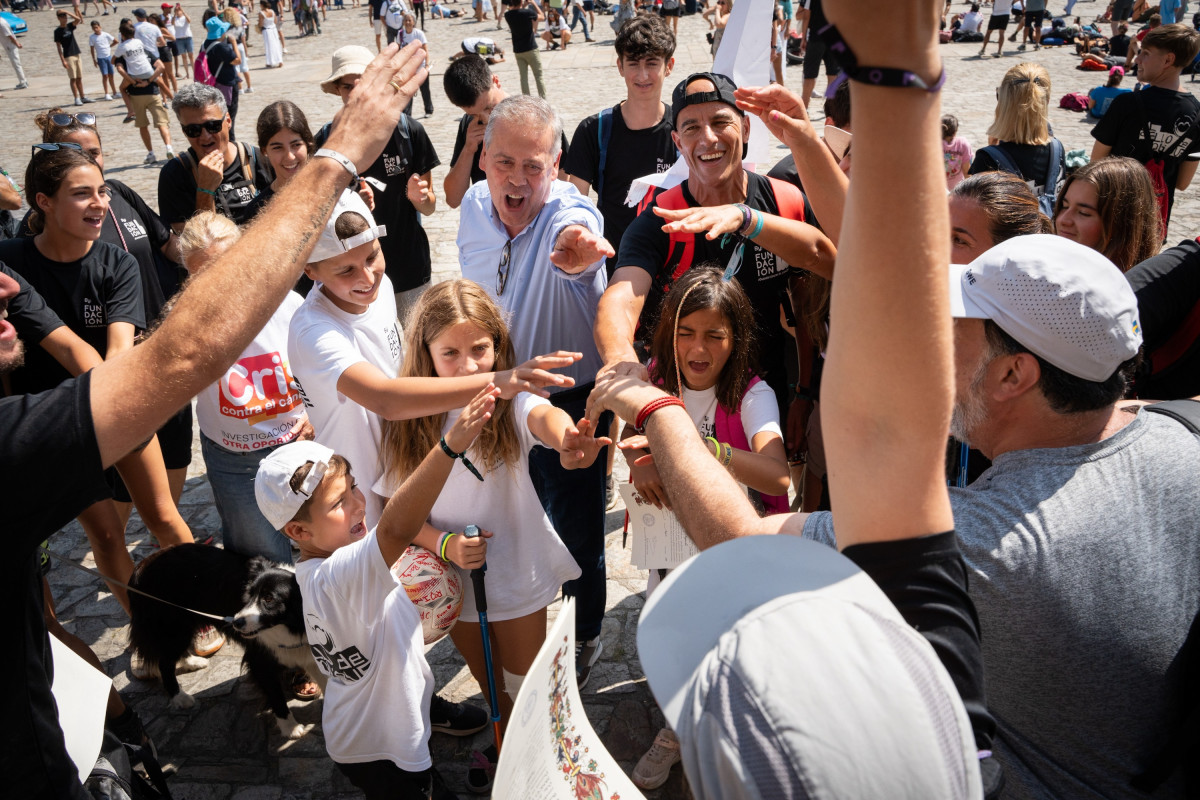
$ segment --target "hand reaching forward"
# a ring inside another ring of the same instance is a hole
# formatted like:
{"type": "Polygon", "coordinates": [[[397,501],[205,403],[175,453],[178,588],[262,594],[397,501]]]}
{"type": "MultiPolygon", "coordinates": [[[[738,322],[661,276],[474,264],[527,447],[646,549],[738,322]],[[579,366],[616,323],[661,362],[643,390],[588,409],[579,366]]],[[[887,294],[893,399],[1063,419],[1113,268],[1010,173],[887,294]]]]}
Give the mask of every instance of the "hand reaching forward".
{"type": "Polygon", "coordinates": [[[566,469],[576,469],[588,467],[593,463],[602,448],[613,443],[610,437],[595,437],[591,434],[595,428],[593,423],[585,417],[579,421],[574,427],[568,428],[559,449],[561,466],[566,469]]]}
{"type": "Polygon", "coordinates": [[[528,392],[543,397],[549,397],[549,392],[542,387],[553,386],[567,388],[575,385],[574,378],[552,373],[547,370],[564,368],[582,359],[582,353],[575,353],[564,351],[557,351],[554,353],[535,357],[523,363],[514,369],[495,373],[495,384],[500,387],[500,398],[511,399],[520,392],[528,392]]]}
{"type": "Polygon", "coordinates": [[[737,232],[743,224],[743,212],[734,205],[720,205],[722,206],[699,207],[674,210],[653,206],[653,212],[668,222],[661,227],[665,233],[697,233],[706,232],[706,239],[712,241],[724,234],[737,232]]]}
{"type": "Polygon", "coordinates": [[[560,232],[556,240],[550,259],[553,264],[565,272],[572,274],[580,272],[600,260],[616,254],[608,240],[593,233],[583,225],[569,225],[560,232]]]}

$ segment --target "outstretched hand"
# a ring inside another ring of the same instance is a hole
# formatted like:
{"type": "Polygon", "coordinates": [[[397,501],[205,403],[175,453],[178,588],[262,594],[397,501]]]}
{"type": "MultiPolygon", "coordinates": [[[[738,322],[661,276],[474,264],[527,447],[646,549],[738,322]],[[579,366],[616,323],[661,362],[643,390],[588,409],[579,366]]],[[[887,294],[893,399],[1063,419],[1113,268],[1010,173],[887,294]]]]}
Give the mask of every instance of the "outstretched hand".
{"type": "Polygon", "coordinates": [[[579,421],[576,425],[567,429],[561,445],[558,449],[560,454],[560,462],[564,469],[574,469],[585,468],[591,465],[595,460],[602,448],[613,443],[610,437],[594,437],[595,424],[585,418],[579,421]]]}
{"type": "Polygon", "coordinates": [[[735,100],[741,109],[760,118],[771,133],[789,148],[820,139],[809,118],[801,98],[778,83],[765,87],[748,87],[735,89],[735,100]]]}
{"type": "Polygon", "coordinates": [[[486,387],[469,402],[445,436],[446,445],[456,453],[463,453],[471,446],[487,421],[491,418],[500,389],[490,382],[486,387]]]}
{"type": "Polygon", "coordinates": [[[638,414],[647,403],[657,398],[667,396],[663,390],[634,375],[614,371],[601,371],[598,376],[593,389],[588,398],[586,406],[586,418],[594,423],[604,411],[609,410],[628,422],[634,423],[638,414]]]}
{"type": "Polygon", "coordinates": [[[661,227],[665,233],[697,233],[706,232],[706,239],[712,241],[724,234],[737,232],[743,226],[743,212],[733,205],[701,207],[674,210],[653,206],[653,212],[668,222],[661,227]]]}
{"type": "Polygon", "coordinates": [[[393,43],[386,46],[365,69],[343,108],[336,114],[325,146],[344,155],[354,163],[359,173],[364,172],[378,157],[393,135],[401,113],[428,75],[422,63],[426,53],[417,41],[401,49],[393,43]]]}
{"type": "Polygon", "coordinates": [[[567,367],[582,359],[582,353],[563,351],[556,351],[555,353],[537,356],[523,363],[514,369],[496,373],[495,382],[501,389],[500,398],[511,399],[521,392],[527,392],[547,398],[550,394],[542,387],[553,386],[565,388],[574,386],[575,382],[573,378],[548,371],[567,367]]]}
{"type": "Polygon", "coordinates": [[[649,453],[649,440],[643,435],[634,435],[622,440],[618,445],[629,464],[630,478],[642,499],[661,509],[671,510],[670,501],[656,466],[653,453],[649,453]],[[642,450],[647,450],[644,454],[630,459],[642,450]]]}
{"type": "Polygon", "coordinates": [[[572,273],[580,272],[598,261],[615,255],[615,251],[609,242],[601,236],[593,233],[585,226],[576,224],[568,226],[561,231],[556,239],[550,258],[551,263],[565,272],[572,273]]]}

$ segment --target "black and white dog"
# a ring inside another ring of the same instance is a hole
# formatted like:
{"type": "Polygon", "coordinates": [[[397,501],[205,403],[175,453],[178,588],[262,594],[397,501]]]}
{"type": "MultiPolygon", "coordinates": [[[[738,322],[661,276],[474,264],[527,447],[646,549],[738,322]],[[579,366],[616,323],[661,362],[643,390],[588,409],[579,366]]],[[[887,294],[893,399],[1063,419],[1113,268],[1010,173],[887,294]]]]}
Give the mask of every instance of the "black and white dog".
{"type": "Polygon", "coordinates": [[[260,556],[248,557],[210,546],[184,543],[152,554],[136,566],[129,585],[167,603],[131,591],[131,645],[149,666],[156,665],[173,709],[191,708],[196,701],[177,684],[176,663],[185,656],[196,632],[209,623],[240,642],[245,650],[243,665],[267,699],[284,738],[300,739],[312,726],[299,724],[290,712],[282,685],[285,674],[300,667],[324,689],[326,678],[318,669],[306,639],[300,590],[293,571],[260,556]],[[221,622],[183,610],[192,609],[233,620],[221,622]]]}

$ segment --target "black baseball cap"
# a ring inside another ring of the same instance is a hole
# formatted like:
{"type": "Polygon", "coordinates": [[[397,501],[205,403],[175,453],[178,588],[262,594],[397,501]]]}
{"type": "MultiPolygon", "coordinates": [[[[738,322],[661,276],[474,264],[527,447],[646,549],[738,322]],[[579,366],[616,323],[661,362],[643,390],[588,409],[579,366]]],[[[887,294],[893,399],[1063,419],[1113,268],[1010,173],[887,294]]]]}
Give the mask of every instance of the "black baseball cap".
{"type": "Polygon", "coordinates": [[[744,112],[737,107],[734,95],[736,86],[730,78],[722,74],[710,72],[698,72],[690,75],[676,86],[672,95],[672,120],[673,128],[677,126],[677,119],[680,113],[686,106],[711,102],[723,102],[734,108],[738,114],[744,116],[744,112]],[[707,80],[714,85],[715,91],[687,93],[688,86],[698,80],[707,80]]]}

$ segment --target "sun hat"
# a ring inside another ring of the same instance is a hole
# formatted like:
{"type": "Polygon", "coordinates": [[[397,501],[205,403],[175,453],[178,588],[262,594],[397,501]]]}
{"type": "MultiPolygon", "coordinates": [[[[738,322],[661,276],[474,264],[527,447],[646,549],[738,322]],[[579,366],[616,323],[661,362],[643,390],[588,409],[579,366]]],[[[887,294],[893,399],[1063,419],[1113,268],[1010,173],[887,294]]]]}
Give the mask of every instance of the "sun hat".
{"type": "Polygon", "coordinates": [[[351,189],[345,189],[335,206],[328,221],[322,231],[312,252],[308,258],[308,263],[313,263],[340,255],[357,247],[385,236],[387,232],[385,225],[376,225],[372,214],[359,194],[351,189]],[[339,217],[348,210],[357,213],[367,221],[368,226],[365,231],[345,239],[338,238],[336,231],[336,224],[339,217]]]}
{"type": "Polygon", "coordinates": [[[974,734],[956,688],[928,642],[908,624],[875,583],[852,562],[832,548],[790,535],[746,537],[727,541],[693,557],[670,574],[651,596],[640,616],[637,639],[640,660],[650,687],[676,737],[691,790],[698,800],[732,797],[787,798],[979,798],[982,791],[974,734]]]}
{"type": "Polygon", "coordinates": [[[737,106],[733,95],[737,85],[725,75],[711,72],[698,72],[690,75],[676,86],[672,94],[672,126],[676,127],[679,114],[685,106],[717,101],[725,103],[734,108],[738,114],[744,116],[744,112],[737,106]],[[688,86],[699,80],[707,80],[714,85],[716,91],[687,93],[688,86]]]}
{"type": "Polygon", "coordinates": [[[330,448],[312,441],[303,440],[286,444],[276,449],[260,462],[254,483],[255,497],[260,511],[276,530],[280,530],[295,517],[298,510],[310,497],[320,483],[335,452],[330,448]],[[314,465],[302,483],[294,491],[291,482],[297,470],[309,462],[314,465]]]}
{"type": "Polygon", "coordinates": [[[347,75],[361,75],[374,58],[373,54],[365,47],[354,45],[346,45],[335,51],[332,57],[332,70],[330,76],[320,83],[323,91],[330,94],[338,94],[337,81],[347,75]]]}
{"type": "Polygon", "coordinates": [[[220,39],[228,30],[230,25],[218,16],[214,16],[207,20],[205,24],[207,32],[207,39],[210,40],[220,39]]]}
{"type": "Polygon", "coordinates": [[[950,295],[952,316],[959,318],[990,319],[1016,341],[1051,364],[1079,378],[1095,382],[1107,381],[1124,361],[1134,358],[1142,343],[1136,297],[1120,270],[1099,251],[1057,235],[1038,234],[1014,237],[994,246],[968,265],[950,265],[950,295]]]}

